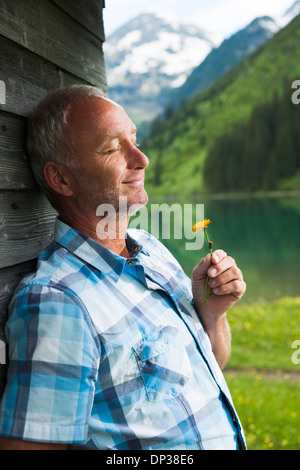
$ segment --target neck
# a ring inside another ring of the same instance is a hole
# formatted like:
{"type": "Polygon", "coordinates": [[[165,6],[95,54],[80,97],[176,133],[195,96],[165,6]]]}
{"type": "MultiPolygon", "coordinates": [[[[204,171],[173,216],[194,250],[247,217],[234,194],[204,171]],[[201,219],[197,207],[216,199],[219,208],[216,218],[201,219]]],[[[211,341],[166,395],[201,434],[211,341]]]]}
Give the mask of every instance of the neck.
{"type": "Polygon", "coordinates": [[[122,218],[116,217],[116,219],[109,220],[105,217],[98,217],[91,215],[84,215],[80,213],[75,214],[72,212],[61,210],[59,214],[59,219],[73,228],[114,252],[115,253],[126,258],[130,258],[126,243],[126,236],[129,220],[127,217],[122,218]]]}

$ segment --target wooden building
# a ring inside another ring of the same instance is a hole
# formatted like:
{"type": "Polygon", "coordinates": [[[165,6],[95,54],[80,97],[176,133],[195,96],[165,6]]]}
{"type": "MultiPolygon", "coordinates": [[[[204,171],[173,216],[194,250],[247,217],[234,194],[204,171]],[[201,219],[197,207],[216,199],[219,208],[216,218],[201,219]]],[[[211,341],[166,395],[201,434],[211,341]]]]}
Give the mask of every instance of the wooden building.
{"type": "MultiPolygon", "coordinates": [[[[5,341],[4,332],[8,304],[14,290],[21,277],[34,269],[37,256],[52,239],[54,222],[56,214],[35,183],[28,166],[24,149],[24,137],[26,117],[43,96],[58,88],[76,83],[86,83],[98,86],[106,90],[106,77],[102,47],[104,40],[104,33],[102,11],[105,5],[103,0],[1,0],[0,7],[0,205],[0,346],[5,341]]],[[[0,397],[5,381],[6,365],[0,365],[0,397]]]]}

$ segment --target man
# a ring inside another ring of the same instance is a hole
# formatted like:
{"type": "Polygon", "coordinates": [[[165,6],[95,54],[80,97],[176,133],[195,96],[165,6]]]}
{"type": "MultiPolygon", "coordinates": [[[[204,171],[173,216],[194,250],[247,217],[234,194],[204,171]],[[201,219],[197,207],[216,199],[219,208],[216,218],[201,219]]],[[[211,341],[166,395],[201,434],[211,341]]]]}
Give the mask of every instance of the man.
{"type": "Polygon", "coordinates": [[[143,179],[149,160],[139,149],[136,140],[136,128],[123,109],[92,87],[73,86],[55,92],[42,101],[29,120],[27,145],[31,166],[37,180],[58,212],[54,241],[39,257],[37,271],[21,282],[11,302],[9,318],[6,328],[10,354],[7,384],[0,408],[1,447],[5,449],[62,449],[67,448],[135,450],[142,449],[245,449],[242,429],[221,371],[230,355],[230,332],[225,313],[246,291],[241,271],[230,256],[220,249],[204,257],[192,272],[192,284],[168,250],[148,233],[128,228],[130,208],[142,207],[148,202],[143,179]],[[115,208],[115,221],[109,219],[106,239],[98,226],[105,214],[99,215],[99,205],[115,208]],[[210,275],[212,292],[207,303],[204,297],[206,278],[210,275]],[[126,210],[120,210],[120,199],[127,201],[126,210]]]}

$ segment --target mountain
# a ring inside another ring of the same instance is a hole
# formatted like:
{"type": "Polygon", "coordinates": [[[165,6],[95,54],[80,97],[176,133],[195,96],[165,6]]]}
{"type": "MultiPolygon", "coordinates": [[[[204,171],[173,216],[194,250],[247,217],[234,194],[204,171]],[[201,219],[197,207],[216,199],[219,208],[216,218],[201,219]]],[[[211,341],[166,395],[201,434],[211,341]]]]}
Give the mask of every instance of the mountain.
{"type": "Polygon", "coordinates": [[[273,19],[269,17],[261,17],[254,20],[248,26],[234,34],[229,38],[224,40],[221,45],[210,52],[201,64],[196,67],[183,85],[175,90],[171,95],[170,100],[175,108],[177,107],[208,87],[233,67],[248,57],[262,45],[268,41],[280,28],[273,19]]]}
{"type": "MultiPolygon", "coordinates": [[[[218,171],[217,166],[222,164],[222,160],[231,159],[232,143],[236,141],[238,148],[240,139],[248,135],[249,146],[247,160],[248,168],[260,168],[256,159],[267,158],[273,165],[287,167],[271,186],[272,182],[268,181],[268,189],[291,188],[299,181],[297,169],[293,170],[295,178],[293,183],[287,181],[289,166],[286,152],[293,144],[287,140],[300,134],[300,124],[295,123],[297,130],[293,129],[294,136],[290,135],[288,120],[293,114],[283,106],[287,99],[290,107],[293,81],[300,79],[300,14],[248,58],[229,71],[207,89],[193,98],[178,111],[170,115],[168,119],[157,118],[153,123],[149,139],[142,144],[142,149],[150,159],[150,164],[147,170],[146,185],[150,198],[166,199],[172,197],[190,198],[211,190],[203,173],[208,158],[217,142],[219,142],[218,153],[223,156],[209,168],[210,172],[218,173],[218,178],[231,178],[230,191],[234,191],[234,177],[239,178],[239,163],[235,163],[228,174],[218,171]],[[268,122],[272,122],[272,115],[278,119],[282,129],[277,135],[270,133],[270,128],[279,129],[277,124],[266,129],[261,123],[265,121],[258,117],[269,115],[268,122]],[[264,146],[263,153],[259,151],[259,141],[266,135],[271,143],[269,149],[264,146]],[[231,145],[224,146],[226,134],[231,138],[231,145]],[[262,129],[252,127],[259,123],[262,129]],[[257,108],[259,105],[265,105],[264,109],[257,108]],[[276,112],[276,99],[279,106],[276,112]],[[251,145],[251,138],[256,140],[251,145]]],[[[299,112],[299,107],[295,106],[293,116],[299,112]]],[[[223,184],[218,185],[215,181],[215,187],[227,187],[223,184]]],[[[261,187],[254,190],[264,189],[261,187]]]]}
{"type": "Polygon", "coordinates": [[[174,90],[170,96],[170,102],[175,109],[184,102],[186,102],[198,93],[204,90],[214,83],[217,79],[223,75],[233,67],[248,57],[282,28],[292,21],[300,12],[300,0],[296,0],[282,15],[274,19],[268,16],[261,17],[255,19],[247,26],[223,41],[219,47],[211,51],[203,61],[192,72],[183,85],[174,90]]]}
{"type": "Polygon", "coordinates": [[[184,82],[195,66],[197,66],[217,44],[214,38],[197,26],[183,24],[151,14],[142,14],[124,25],[108,37],[104,46],[109,91],[108,97],[122,104],[137,123],[152,119],[161,111],[168,101],[168,94],[171,89],[179,86],[184,82]]]}
{"type": "Polygon", "coordinates": [[[279,18],[278,19],[278,24],[282,27],[286,26],[290,21],[300,13],[300,0],[296,0],[291,6],[291,7],[287,9],[285,13],[279,18]]]}

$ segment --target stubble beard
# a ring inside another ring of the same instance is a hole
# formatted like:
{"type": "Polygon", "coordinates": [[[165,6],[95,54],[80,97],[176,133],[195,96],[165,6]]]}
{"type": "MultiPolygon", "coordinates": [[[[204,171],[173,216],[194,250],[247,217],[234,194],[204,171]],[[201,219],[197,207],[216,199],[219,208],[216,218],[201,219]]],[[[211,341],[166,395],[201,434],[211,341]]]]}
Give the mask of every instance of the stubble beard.
{"type": "Polygon", "coordinates": [[[146,191],[144,188],[136,193],[135,195],[121,195],[119,190],[114,185],[105,187],[101,193],[97,195],[95,191],[91,190],[83,181],[81,185],[81,190],[77,201],[77,205],[80,211],[84,213],[89,213],[95,216],[101,205],[112,206],[115,210],[111,212],[114,213],[118,219],[129,218],[135,214],[139,210],[147,204],[148,200],[148,196],[146,191]]]}

